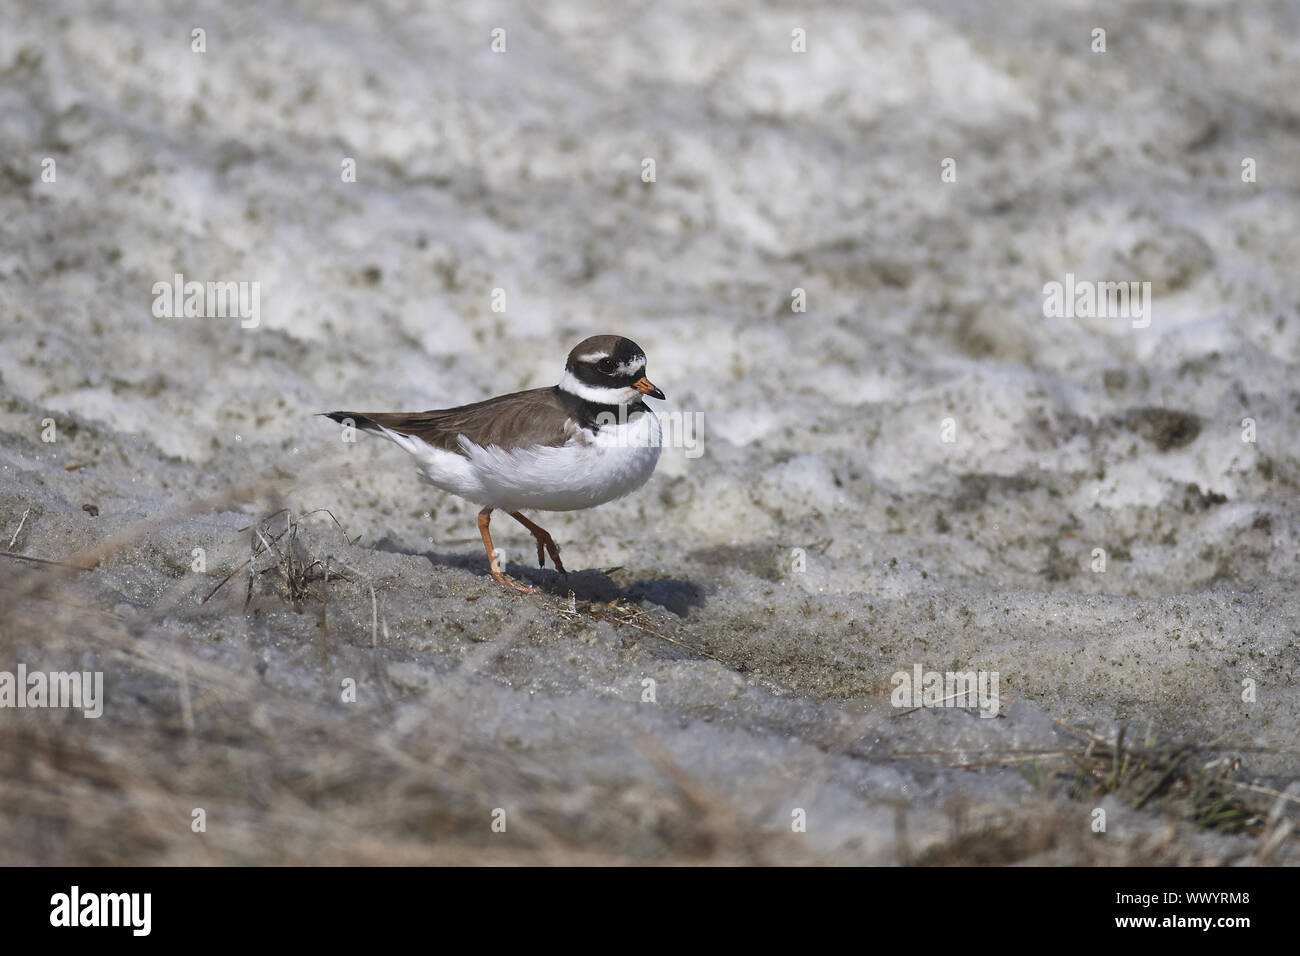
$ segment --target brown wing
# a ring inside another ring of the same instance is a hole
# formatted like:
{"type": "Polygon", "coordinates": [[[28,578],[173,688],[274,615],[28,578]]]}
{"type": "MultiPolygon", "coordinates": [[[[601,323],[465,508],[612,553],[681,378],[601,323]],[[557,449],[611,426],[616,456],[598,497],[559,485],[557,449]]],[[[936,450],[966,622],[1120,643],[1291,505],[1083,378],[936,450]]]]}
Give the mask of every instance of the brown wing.
{"type": "Polygon", "coordinates": [[[336,422],[351,418],[358,428],[373,430],[382,427],[398,433],[419,438],[434,447],[464,455],[457,440],[460,435],[483,447],[495,445],[507,450],[524,445],[560,446],[581,433],[571,417],[565,403],[556,396],[555,387],[545,387],[502,396],[454,408],[412,413],[369,413],[331,412],[325,414],[336,422]]]}

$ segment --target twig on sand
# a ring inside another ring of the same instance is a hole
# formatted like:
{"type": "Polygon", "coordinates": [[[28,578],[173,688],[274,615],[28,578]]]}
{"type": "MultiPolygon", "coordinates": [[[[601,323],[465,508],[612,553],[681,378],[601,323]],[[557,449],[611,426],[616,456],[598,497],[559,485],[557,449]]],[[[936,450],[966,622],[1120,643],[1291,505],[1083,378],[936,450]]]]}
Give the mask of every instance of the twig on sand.
{"type": "Polygon", "coordinates": [[[21,519],[18,527],[11,538],[7,550],[12,551],[18,538],[22,531],[28,516],[29,516],[31,509],[29,506],[25,511],[21,519]]]}
{"type": "Polygon", "coordinates": [[[378,630],[377,597],[373,585],[367,582],[372,600],[372,648],[377,648],[378,630]]]}
{"type": "MultiPolygon", "coordinates": [[[[947,701],[966,698],[968,693],[967,691],[960,691],[958,692],[933,702],[920,705],[891,715],[891,719],[896,719],[924,709],[946,703],[947,701]]],[[[1004,698],[996,697],[1000,709],[1002,703],[1010,704],[1014,702],[1004,698]]]]}

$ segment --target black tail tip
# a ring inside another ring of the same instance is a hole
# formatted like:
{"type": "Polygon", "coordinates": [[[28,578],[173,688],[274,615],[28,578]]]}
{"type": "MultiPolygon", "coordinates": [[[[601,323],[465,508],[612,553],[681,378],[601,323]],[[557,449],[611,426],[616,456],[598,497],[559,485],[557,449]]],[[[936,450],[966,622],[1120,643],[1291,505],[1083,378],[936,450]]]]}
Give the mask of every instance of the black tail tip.
{"type": "Polygon", "coordinates": [[[369,417],[359,413],[347,411],[332,411],[319,414],[341,424],[350,422],[355,426],[359,428],[364,428],[375,424],[369,417]]]}

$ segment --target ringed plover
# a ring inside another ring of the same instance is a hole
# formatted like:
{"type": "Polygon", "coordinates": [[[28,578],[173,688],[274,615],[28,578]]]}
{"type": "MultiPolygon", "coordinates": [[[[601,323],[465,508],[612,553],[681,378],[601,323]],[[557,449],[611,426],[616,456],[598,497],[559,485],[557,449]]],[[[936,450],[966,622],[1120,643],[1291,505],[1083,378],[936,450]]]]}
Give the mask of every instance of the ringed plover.
{"type": "Polygon", "coordinates": [[[522,510],[567,511],[585,509],[622,497],[641,487],[652,474],[660,454],[661,426],[643,399],[666,398],[645,376],[646,354],[636,343],[615,334],[587,337],[570,352],[559,384],[503,395],[459,407],[411,413],[365,413],[342,411],[323,413],[332,420],[381,434],[413,456],[423,481],[481,506],[477,521],[494,580],[528,594],[539,590],[506,577],[498,561],[488,527],[492,510],[505,510],[536,538],[539,567],[544,567],[544,553],[549,555],[556,570],[567,575],[551,534],[524,516],[522,510]]]}

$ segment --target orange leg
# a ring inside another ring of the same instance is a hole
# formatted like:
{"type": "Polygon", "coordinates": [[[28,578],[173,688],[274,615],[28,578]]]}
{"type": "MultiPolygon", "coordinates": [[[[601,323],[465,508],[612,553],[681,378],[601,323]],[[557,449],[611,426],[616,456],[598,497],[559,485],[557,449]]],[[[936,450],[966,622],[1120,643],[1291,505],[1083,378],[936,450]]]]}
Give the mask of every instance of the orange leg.
{"type": "Polygon", "coordinates": [[[529,530],[537,540],[537,552],[539,567],[544,567],[543,548],[550,556],[553,564],[557,570],[567,578],[567,573],[560,559],[558,547],[548,532],[527,518],[519,512],[510,512],[511,516],[529,530]]]}
{"type": "Polygon", "coordinates": [[[491,508],[483,508],[478,515],[478,525],[489,560],[490,572],[493,579],[498,583],[507,585],[525,594],[535,594],[540,593],[538,589],[517,582],[505,575],[497,559],[489,530],[491,508]]]}

